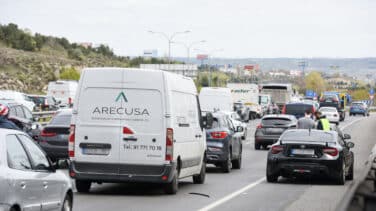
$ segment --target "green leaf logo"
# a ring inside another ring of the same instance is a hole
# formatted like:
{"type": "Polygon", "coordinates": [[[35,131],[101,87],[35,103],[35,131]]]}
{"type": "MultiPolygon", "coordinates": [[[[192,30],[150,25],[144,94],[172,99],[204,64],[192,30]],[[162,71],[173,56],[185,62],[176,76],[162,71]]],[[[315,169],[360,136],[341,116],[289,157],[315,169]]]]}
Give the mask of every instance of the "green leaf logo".
{"type": "Polygon", "coordinates": [[[121,92],[120,92],[115,101],[118,102],[119,100],[123,99],[124,102],[128,102],[128,101],[123,91],[121,92]]]}

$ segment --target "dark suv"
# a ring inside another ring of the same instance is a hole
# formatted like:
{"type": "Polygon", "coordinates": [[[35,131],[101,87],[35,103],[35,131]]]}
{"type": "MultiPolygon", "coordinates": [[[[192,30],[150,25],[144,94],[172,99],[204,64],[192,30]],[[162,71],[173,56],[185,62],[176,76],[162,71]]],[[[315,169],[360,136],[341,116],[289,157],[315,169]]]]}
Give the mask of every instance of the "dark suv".
{"type": "Polygon", "coordinates": [[[208,164],[213,164],[221,168],[226,173],[230,172],[232,168],[237,169],[241,169],[242,147],[241,135],[237,132],[242,132],[243,128],[239,125],[236,129],[227,115],[222,113],[213,113],[213,123],[211,127],[206,129],[207,143],[207,151],[206,156],[208,164]]]}
{"type": "Polygon", "coordinates": [[[315,106],[315,105],[311,103],[301,102],[292,102],[294,103],[289,103],[285,104],[282,110],[282,114],[294,115],[297,119],[304,117],[305,113],[305,111],[310,110],[311,110],[313,114],[316,111],[315,106]]]}

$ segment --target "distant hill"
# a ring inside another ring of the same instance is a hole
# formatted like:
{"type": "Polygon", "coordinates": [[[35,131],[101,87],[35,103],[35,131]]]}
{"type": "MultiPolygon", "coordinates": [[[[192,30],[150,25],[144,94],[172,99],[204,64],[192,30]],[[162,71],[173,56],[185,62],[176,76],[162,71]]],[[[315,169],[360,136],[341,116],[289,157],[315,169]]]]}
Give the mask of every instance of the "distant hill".
{"type": "Polygon", "coordinates": [[[138,67],[140,63],[165,63],[165,61],[160,59],[146,59],[139,57],[134,58],[118,56],[114,54],[112,50],[109,46],[103,45],[94,46],[75,43],[71,43],[65,38],[61,38],[32,33],[18,28],[16,24],[12,24],[5,25],[0,25],[0,89],[9,89],[21,91],[29,93],[42,93],[49,81],[57,80],[62,70],[67,67],[73,68],[79,70],[85,67],[109,67],[113,66],[120,67],[138,67]]]}

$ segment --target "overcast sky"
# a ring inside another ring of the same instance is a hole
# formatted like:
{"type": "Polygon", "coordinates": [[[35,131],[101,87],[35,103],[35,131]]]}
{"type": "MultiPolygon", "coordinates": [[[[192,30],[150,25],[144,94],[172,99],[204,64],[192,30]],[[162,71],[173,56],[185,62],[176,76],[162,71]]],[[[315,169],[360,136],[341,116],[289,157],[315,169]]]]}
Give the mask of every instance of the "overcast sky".
{"type": "MultiPolygon", "coordinates": [[[[157,49],[160,56],[167,55],[167,41],[162,36],[150,34],[148,30],[160,31],[170,34],[176,31],[190,30],[191,33],[177,36],[174,40],[188,43],[200,40],[207,40],[207,43],[195,46],[196,50],[191,50],[191,55],[203,52],[209,52],[216,49],[223,49],[222,53],[217,51],[213,56],[220,57],[245,58],[250,57],[376,57],[376,0],[370,0],[117,0],[63,0],[59,1],[49,0],[0,0],[0,24],[6,24],[12,22],[31,31],[54,36],[65,37],[74,42],[88,42],[108,44],[118,55],[142,55],[144,49],[157,49]]],[[[180,45],[174,45],[172,49],[172,56],[186,56],[186,49],[180,45]]]]}

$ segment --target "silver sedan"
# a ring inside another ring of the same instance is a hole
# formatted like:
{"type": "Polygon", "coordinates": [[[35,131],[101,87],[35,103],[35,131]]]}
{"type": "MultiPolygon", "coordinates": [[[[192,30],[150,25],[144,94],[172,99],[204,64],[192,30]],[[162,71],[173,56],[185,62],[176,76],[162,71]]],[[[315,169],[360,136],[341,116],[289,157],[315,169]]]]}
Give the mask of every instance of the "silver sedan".
{"type": "Polygon", "coordinates": [[[20,210],[26,210],[30,211],[39,210],[72,210],[73,200],[73,196],[71,183],[68,177],[62,171],[56,171],[57,167],[52,165],[50,161],[45,154],[32,140],[29,136],[22,132],[14,130],[0,129],[0,211],[9,210],[13,211],[20,210]]]}

